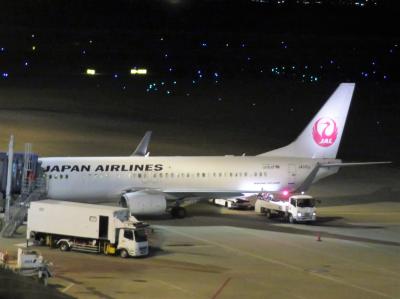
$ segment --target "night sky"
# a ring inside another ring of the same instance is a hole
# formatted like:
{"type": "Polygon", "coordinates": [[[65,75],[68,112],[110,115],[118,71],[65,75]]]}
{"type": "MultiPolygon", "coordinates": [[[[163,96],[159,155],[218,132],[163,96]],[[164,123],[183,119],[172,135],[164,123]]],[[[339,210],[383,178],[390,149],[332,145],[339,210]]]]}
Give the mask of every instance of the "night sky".
{"type": "MultiPolygon", "coordinates": [[[[357,87],[341,149],[341,157],[351,159],[383,159],[398,160],[400,155],[399,120],[400,38],[397,7],[387,1],[374,1],[374,5],[361,1],[312,1],[309,6],[300,1],[287,1],[283,4],[273,1],[202,1],[186,0],[144,1],[43,1],[22,1],[2,3],[0,14],[0,91],[11,88],[71,90],[98,95],[103,108],[96,108],[82,96],[82,103],[76,106],[76,110],[115,115],[121,117],[164,122],[181,122],[190,126],[203,126],[210,130],[216,127],[232,131],[245,130],[275,141],[279,147],[294,138],[340,82],[357,82],[357,87]],[[147,68],[147,76],[131,76],[131,68],[147,68]],[[92,77],[85,74],[87,68],[95,68],[97,75],[92,77]]],[[[13,103],[2,100],[0,109],[13,108],[13,103]]],[[[39,108],[27,105],[26,109],[39,108]]]]}

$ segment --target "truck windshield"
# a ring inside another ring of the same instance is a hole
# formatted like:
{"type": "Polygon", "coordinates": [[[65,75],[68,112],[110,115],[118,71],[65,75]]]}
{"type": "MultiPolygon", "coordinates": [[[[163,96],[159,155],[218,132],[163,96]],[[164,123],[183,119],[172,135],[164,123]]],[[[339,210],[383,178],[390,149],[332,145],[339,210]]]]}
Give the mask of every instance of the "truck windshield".
{"type": "Polygon", "coordinates": [[[300,207],[314,207],[315,205],[315,199],[313,198],[304,198],[302,199],[298,199],[297,202],[297,206],[300,207]]]}
{"type": "Polygon", "coordinates": [[[134,232],[136,241],[138,242],[142,242],[147,241],[147,236],[145,232],[145,230],[135,230],[134,232]]]}

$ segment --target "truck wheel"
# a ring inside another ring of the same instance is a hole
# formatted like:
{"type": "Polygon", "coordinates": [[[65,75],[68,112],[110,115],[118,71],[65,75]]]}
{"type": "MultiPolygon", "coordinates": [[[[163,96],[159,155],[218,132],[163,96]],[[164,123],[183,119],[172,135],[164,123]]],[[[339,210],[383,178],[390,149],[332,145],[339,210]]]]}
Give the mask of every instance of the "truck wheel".
{"type": "Polygon", "coordinates": [[[228,203],[229,202],[225,201],[225,207],[228,208],[228,203]]]}
{"type": "Polygon", "coordinates": [[[293,218],[292,214],[289,214],[288,219],[288,220],[290,224],[294,224],[295,223],[295,219],[293,218]]]}
{"type": "Polygon", "coordinates": [[[268,208],[265,212],[266,217],[269,219],[273,218],[272,217],[272,216],[271,212],[268,208]]]}
{"type": "Polygon", "coordinates": [[[129,255],[127,251],[128,250],[123,249],[121,250],[120,250],[119,254],[121,258],[127,258],[129,255]]]}
{"type": "Polygon", "coordinates": [[[59,247],[61,251],[69,251],[70,249],[69,245],[67,244],[69,243],[62,241],[64,242],[61,242],[59,247]]]}

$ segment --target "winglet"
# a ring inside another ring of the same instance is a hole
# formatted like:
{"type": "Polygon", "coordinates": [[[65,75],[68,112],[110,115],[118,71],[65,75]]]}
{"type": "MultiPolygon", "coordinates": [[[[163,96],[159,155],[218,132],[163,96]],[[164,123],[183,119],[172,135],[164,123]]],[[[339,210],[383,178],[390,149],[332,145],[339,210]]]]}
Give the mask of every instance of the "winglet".
{"type": "Polygon", "coordinates": [[[147,131],[140,142],[135,150],[131,155],[132,156],[145,156],[147,153],[147,149],[151,138],[152,132],[153,131],[147,131]]]}

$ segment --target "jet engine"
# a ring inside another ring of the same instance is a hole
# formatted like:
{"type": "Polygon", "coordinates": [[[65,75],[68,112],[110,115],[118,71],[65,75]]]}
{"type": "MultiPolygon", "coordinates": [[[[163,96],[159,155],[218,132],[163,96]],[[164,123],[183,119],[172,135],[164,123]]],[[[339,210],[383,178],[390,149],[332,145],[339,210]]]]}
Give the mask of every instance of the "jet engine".
{"type": "Polygon", "coordinates": [[[126,193],[122,195],[120,205],[124,206],[129,208],[131,214],[136,215],[134,216],[141,215],[160,215],[166,213],[166,199],[164,195],[159,193],[154,193],[154,194],[143,191],[134,192],[126,193]]]}

